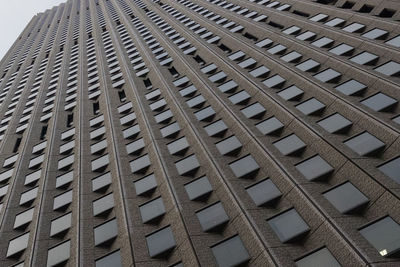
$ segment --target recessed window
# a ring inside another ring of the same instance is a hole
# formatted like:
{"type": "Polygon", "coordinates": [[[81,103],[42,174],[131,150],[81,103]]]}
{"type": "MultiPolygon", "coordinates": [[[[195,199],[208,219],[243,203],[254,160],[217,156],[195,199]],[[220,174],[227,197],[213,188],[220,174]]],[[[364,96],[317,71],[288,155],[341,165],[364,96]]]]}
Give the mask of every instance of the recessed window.
{"type": "Polygon", "coordinates": [[[296,26],[291,26],[293,27],[290,27],[282,31],[284,33],[290,35],[295,34],[299,32],[300,32],[301,28],[300,28],[296,26]]]}
{"type": "Polygon", "coordinates": [[[239,51],[236,52],[228,56],[229,59],[233,60],[238,61],[244,58],[246,55],[245,53],[239,50],[239,51]]]}
{"type": "Polygon", "coordinates": [[[384,43],[391,45],[395,47],[400,47],[400,35],[399,35],[395,37],[384,43]]]}
{"type": "Polygon", "coordinates": [[[190,175],[194,173],[200,166],[196,156],[195,155],[191,155],[175,163],[175,165],[180,176],[181,175],[190,175]]]}
{"type": "Polygon", "coordinates": [[[100,246],[109,245],[118,235],[118,227],[116,218],[111,220],[107,222],[95,227],[94,230],[94,240],[95,246],[100,246]]]}
{"type": "Polygon", "coordinates": [[[399,252],[400,248],[400,225],[395,221],[391,217],[387,216],[359,230],[360,234],[378,251],[380,255],[385,257],[389,257],[399,252]]]}
{"type": "Polygon", "coordinates": [[[187,141],[186,137],[182,137],[182,138],[176,140],[168,144],[167,147],[169,151],[170,154],[173,155],[183,154],[189,147],[189,143],[187,141]]]}
{"type": "Polygon", "coordinates": [[[255,44],[257,46],[261,48],[264,48],[269,46],[272,45],[273,41],[267,38],[265,39],[260,41],[255,44]]]}
{"type": "Polygon", "coordinates": [[[217,66],[216,65],[212,63],[213,64],[210,64],[202,68],[201,67],[201,71],[205,74],[210,74],[217,70],[217,66]]]}
{"type": "Polygon", "coordinates": [[[106,131],[104,126],[101,127],[90,132],[90,139],[95,140],[95,139],[99,139],[104,135],[106,131]]]}
{"type": "Polygon", "coordinates": [[[387,36],[388,32],[384,30],[376,28],[363,34],[362,36],[367,38],[370,39],[383,39],[387,36]]]}
{"type": "Polygon", "coordinates": [[[315,33],[310,31],[307,31],[295,37],[298,39],[303,41],[310,40],[314,39],[316,35],[315,33]]]}
{"type": "Polygon", "coordinates": [[[153,221],[166,213],[164,204],[161,197],[160,197],[139,206],[140,211],[143,223],[148,223],[153,221]]]}
{"type": "Polygon", "coordinates": [[[269,74],[270,70],[264,66],[261,66],[249,72],[249,74],[256,78],[266,77],[269,74]]]}
{"type": "Polygon", "coordinates": [[[245,118],[253,119],[257,119],[263,116],[266,111],[266,109],[259,103],[257,102],[253,104],[242,109],[241,112],[247,117],[245,118]]]}
{"type": "Polygon", "coordinates": [[[259,182],[246,188],[246,190],[249,195],[256,205],[257,206],[261,206],[271,204],[282,196],[282,194],[272,181],[271,179],[266,179],[259,182]]]}
{"type": "Polygon", "coordinates": [[[263,84],[268,87],[273,88],[279,88],[283,85],[286,80],[282,77],[278,75],[275,75],[263,81],[263,84]]]}
{"type": "Polygon", "coordinates": [[[96,171],[102,171],[108,166],[109,162],[110,164],[109,155],[107,154],[101,157],[91,161],[91,169],[93,172],[96,171]]]}
{"type": "Polygon", "coordinates": [[[309,20],[316,22],[318,22],[326,20],[328,17],[328,15],[321,13],[319,14],[318,14],[310,18],[309,20]]]}
{"type": "Polygon", "coordinates": [[[96,260],[96,267],[107,267],[111,266],[116,267],[122,267],[121,257],[120,250],[118,250],[101,258],[96,260]]]}
{"type": "Polygon", "coordinates": [[[55,197],[54,196],[53,206],[53,210],[63,209],[72,202],[73,195],[73,191],[71,190],[70,190],[66,192],[55,197]]]}
{"type": "Polygon", "coordinates": [[[361,65],[371,65],[376,63],[379,58],[378,56],[367,52],[363,52],[349,59],[351,60],[351,61],[361,65]]]}
{"type": "Polygon", "coordinates": [[[344,94],[349,96],[358,95],[364,92],[367,87],[367,86],[355,80],[350,80],[336,87],[335,88],[335,89],[344,94]]]}
{"type": "Polygon", "coordinates": [[[202,95],[199,95],[186,101],[187,104],[189,108],[200,108],[204,104],[206,100],[205,99],[202,95]]]}
{"type": "Polygon", "coordinates": [[[215,116],[215,112],[211,106],[210,106],[194,113],[195,117],[196,115],[197,120],[202,121],[209,121],[215,116]]]}
{"type": "Polygon", "coordinates": [[[336,113],[318,122],[318,124],[328,132],[333,134],[338,133],[345,133],[352,126],[352,122],[338,113],[336,113]]]}
{"type": "Polygon", "coordinates": [[[139,173],[144,172],[148,169],[151,164],[149,156],[147,154],[145,155],[140,157],[130,162],[130,166],[132,173],[139,173]]]}
{"type": "Polygon", "coordinates": [[[312,99],[307,100],[296,106],[296,108],[304,114],[307,115],[316,115],[322,112],[322,111],[325,107],[325,105],[316,99],[314,98],[310,98],[312,99]]]}
{"type": "Polygon", "coordinates": [[[394,159],[389,161],[378,167],[378,169],[390,178],[396,182],[400,184],[400,157],[394,159]]]}
{"type": "Polygon", "coordinates": [[[346,21],[340,18],[335,18],[325,23],[325,25],[332,27],[338,27],[344,24],[345,22],[346,21]]]}
{"type": "Polygon", "coordinates": [[[318,250],[300,259],[295,262],[297,267],[314,267],[321,266],[338,267],[342,267],[339,263],[326,247],[323,248],[318,250]]]}
{"type": "Polygon", "coordinates": [[[390,76],[398,76],[400,73],[400,64],[396,62],[392,61],[389,61],[389,62],[382,65],[374,69],[376,71],[385,75],[390,76]]]}
{"type": "Polygon", "coordinates": [[[280,45],[277,45],[267,50],[268,53],[273,54],[282,54],[286,51],[287,47],[279,44],[280,45]]]}
{"type": "Polygon", "coordinates": [[[120,118],[120,121],[121,125],[129,125],[133,123],[136,118],[136,114],[134,112],[129,114],[128,114],[120,118]]]}
{"type": "Polygon", "coordinates": [[[213,204],[197,212],[196,211],[196,215],[204,232],[211,231],[220,227],[225,224],[229,221],[229,218],[220,202],[213,204]]]}
{"type": "Polygon", "coordinates": [[[33,216],[34,212],[34,208],[31,208],[16,215],[14,223],[13,229],[16,229],[24,227],[32,221],[33,216]]]}
{"type": "Polygon", "coordinates": [[[51,221],[50,235],[51,237],[64,233],[71,227],[72,213],[68,213],[68,214],[62,216],[58,218],[51,221]]]}
{"type": "MultiPolygon", "coordinates": [[[[37,197],[38,191],[38,187],[35,187],[35,188],[28,190],[21,194],[20,199],[19,205],[25,205],[29,204],[37,197]]],[[[8,184],[5,188],[4,186],[5,192],[7,192],[8,184]]],[[[0,191],[2,191],[1,188],[0,191]]]]}
{"type": "Polygon", "coordinates": [[[296,155],[300,153],[306,148],[306,144],[298,137],[294,134],[292,134],[272,144],[285,156],[296,155]]]}
{"type": "Polygon", "coordinates": [[[329,52],[333,53],[333,54],[341,56],[344,55],[349,55],[354,51],[354,47],[351,46],[343,43],[338,46],[335,47],[329,50],[329,52]]]}
{"type": "Polygon", "coordinates": [[[344,31],[352,33],[357,32],[355,33],[359,32],[362,32],[364,30],[365,26],[364,24],[357,23],[353,23],[343,28],[344,31]]]}
{"type": "Polygon", "coordinates": [[[106,173],[100,176],[96,177],[92,179],[92,191],[94,192],[104,190],[110,185],[111,185],[112,180],[111,173],[109,172],[106,173]]]}
{"type": "Polygon", "coordinates": [[[14,256],[17,254],[21,253],[27,248],[29,239],[29,232],[26,233],[18,237],[11,240],[8,245],[8,248],[6,256],[7,258],[10,257],[14,256]]]}
{"type": "Polygon", "coordinates": [[[47,267],[54,266],[58,266],[66,262],[70,257],[70,240],[67,241],[62,243],[50,249],[49,249],[48,253],[47,262],[47,267]]]}
{"type": "Polygon", "coordinates": [[[249,58],[245,60],[239,63],[238,62],[239,67],[246,69],[250,69],[254,67],[257,63],[257,61],[256,60],[252,58],[249,58]]]}
{"type": "Polygon", "coordinates": [[[235,91],[238,86],[238,85],[235,81],[231,80],[219,86],[218,87],[219,90],[224,93],[230,93],[234,91],[235,91]]]}
{"type": "Polygon", "coordinates": [[[263,134],[266,135],[271,135],[275,134],[279,132],[283,129],[284,125],[275,117],[271,117],[271,118],[264,120],[264,121],[257,124],[256,125],[257,129],[263,134]]]}
{"type": "Polygon", "coordinates": [[[73,175],[73,171],[71,171],[59,176],[57,176],[56,179],[56,188],[61,188],[65,186],[66,186],[72,182],[74,177],[73,175]]]}
{"type": "Polygon", "coordinates": [[[310,181],[319,180],[325,178],[331,174],[334,170],[332,166],[327,163],[323,158],[318,155],[316,155],[300,163],[296,164],[296,168],[306,179],[310,181]]]}
{"type": "Polygon", "coordinates": [[[181,91],[179,91],[182,97],[188,97],[192,95],[196,92],[197,92],[197,88],[193,85],[190,85],[190,86],[180,90],[181,91]]]}
{"type": "Polygon", "coordinates": [[[209,195],[212,191],[213,190],[211,185],[207,177],[203,176],[189,183],[184,186],[190,200],[198,200],[204,198],[209,195]]]}
{"type": "Polygon", "coordinates": [[[212,123],[204,127],[204,128],[208,135],[212,137],[215,136],[221,136],[226,132],[228,128],[225,123],[221,120],[219,120],[217,121],[212,123]]]}
{"type": "Polygon", "coordinates": [[[302,54],[301,54],[297,52],[293,51],[294,52],[291,52],[281,57],[282,60],[289,63],[296,62],[297,62],[302,58],[302,54]]]}
{"type": "Polygon", "coordinates": [[[185,76],[183,77],[178,79],[173,82],[174,86],[178,87],[182,87],[186,85],[189,81],[189,79],[185,76]]]}
{"type": "Polygon", "coordinates": [[[209,79],[211,82],[216,83],[220,83],[224,81],[226,79],[227,75],[222,71],[219,72],[215,74],[210,76],[209,79]]]}
{"type": "Polygon", "coordinates": [[[135,182],[134,181],[136,193],[138,196],[146,194],[153,191],[157,186],[157,182],[154,174],[151,174],[147,176],[135,182]]]}
{"type": "Polygon", "coordinates": [[[220,242],[217,244],[211,247],[214,256],[217,262],[218,266],[239,266],[246,263],[250,260],[250,256],[248,252],[244,246],[242,241],[238,235],[236,235],[220,242]]]}
{"type": "Polygon", "coordinates": [[[323,194],[324,197],[340,212],[344,214],[353,213],[359,211],[367,205],[370,200],[354,186],[349,181],[343,184],[334,188],[323,194]]]}
{"type": "Polygon", "coordinates": [[[355,152],[361,156],[372,156],[376,154],[380,151],[385,147],[385,143],[384,143],[380,140],[374,136],[367,132],[358,135],[344,142],[344,144],[350,148],[355,152]]]}
{"type": "Polygon", "coordinates": [[[267,220],[268,223],[274,232],[282,243],[287,243],[296,241],[302,237],[311,230],[310,229],[306,222],[302,218],[297,212],[294,208],[291,209],[280,214],[272,218],[267,220]]]}
{"type": "Polygon", "coordinates": [[[141,138],[137,140],[130,143],[125,146],[128,154],[140,154],[140,152],[144,149],[145,145],[144,140],[145,139],[141,138]]]}
{"type": "Polygon", "coordinates": [[[176,246],[176,244],[172,231],[171,227],[167,227],[152,233],[147,236],[146,237],[146,241],[149,253],[149,257],[156,258],[164,256],[176,246]]]}
{"type": "Polygon", "coordinates": [[[251,155],[248,155],[240,159],[229,164],[230,167],[233,172],[237,178],[250,178],[252,177],[259,171],[260,167],[251,155]]]}
{"type": "Polygon", "coordinates": [[[219,152],[223,155],[234,155],[238,153],[242,147],[242,145],[240,141],[235,137],[237,136],[232,136],[230,137],[225,139],[215,144],[219,152]]]}
{"type": "Polygon", "coordinates": [[[311,43],[311,45],[322,48],[329,47],[333,45],[334,41],[334,40],[331,39],[326,37],[323,37],[311,43]]]}
{"type": "MultiPolygon", "coordinates": [[[[8,170],[1,173],[0,174],[0,183],[3,183],[10,179],[12,176],[14,171],[14,167],[13,169],[8,170]]],[[[30,183],[31,183],[32,178],[28,178],[26,178],[25,181],[25,185],[27,184],[27,180],[28,179],[28,185],[30,183]]],[[[40,171],[36,171],[39,172],[39,176],[40,178],[40,172],[42,171],[38,170],[40,171]]],[[[35,180],[39,179],[38,178],[36,179],[35,180]]],[[[29,175],[26,176],[28,177],[29,175]]]]}
{"type": "Polygon", "coordinates": [[[249,94],[244,90],[243,90],[227,98],[234,104],[243,104],[247,103],[250,99],[251,98],[249,94]]]}
{"type": "Polygon", "coordinates": [[[338,81],[341,77],[341,73],[338,72],[332,69],[327,69],[313,76],[318,80],[322,82],[330,83],[334,83],[338,81]]]}
{"type": "Polygon", "coordinates": [[[100,216],[111,210],[114,206],[114,198],[112,193],[93,201],[92,207],[93,205],[93,215],[96,216],[100,216]]]}
{"type": "Polygon", "coordinates": [[[304,92],[299,88],[297,86],[293,85],[279,92],[278,95],[282,98],[287,101],[291,101],[298,100],[300,99],[304,92]]]}
{"type": "Polygon", "coordinates": [[[296,69],[297,68],[303,71],[307,72],[311,72],[315,71],[319,68],[320,64],[320,63],[311,59],[309,59],[297,65],[296,64],[296,69]]]}
{"type": "Polygon", "coordinates": [[[71,155],[62,159],[58,161],[58,170],[65,170],[72,166],[72,165],[74,162],[74,154],[71,155]]]}
{"type": "Polygon", "coordinates": [[[126,129],[125,129],[121,132],[123,132],[123,137],[126,139],[133,138],[137,136],[140,132],[140,128],[139,125],[135,125],[130,127],[126,129]]]}

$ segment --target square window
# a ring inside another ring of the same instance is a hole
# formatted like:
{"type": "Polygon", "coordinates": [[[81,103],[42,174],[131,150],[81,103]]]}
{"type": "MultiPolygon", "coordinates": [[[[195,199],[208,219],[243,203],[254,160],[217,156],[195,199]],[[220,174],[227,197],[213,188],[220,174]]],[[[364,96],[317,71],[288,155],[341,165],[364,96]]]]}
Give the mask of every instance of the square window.
{"type": "Polygon", "coordinates": [[[213,230],[218,228],[225,224],[229,221],[229,218],[220,202],[213,204],[201,210],[196,212],[196,215],[199,221],[204,232],[213,231],[213,230]]]}
{"type": "Polygon", "coordinates": [[[116,267],[122,267],[121,257],[120,250],[118,250],[101,258],[96,260],[96,267],[107,267],[111,266],[116,267]]]}
{"type": "Polygon", "coordinates": [[[339,263],[326,247],[323,248],[318,250],[300,259],[295,262],[297,267],[323,266],[336,267],[342,267],[339,263]]]}
{"type": "Polygon", "coordinates": [[[111,210],[114,206],[114,198],[112,193],[93,201],[92,205],[93,207],[93,216],[100,216],[111,210]]]}
{"type": "Polygon", "coordinates": [[[358,95],[365,91],[365,90],[367,87],[367,86],[355,80],[350,80],[336,87],[335,88],[335,89],[344,94],[349,96],[358,95]]]}
{"type": "Polygon", "coordinates": [[[6,256],[7,258],[12,257],[17,255],[15,254],[19,254],[21,253],[27,248],[29,239],[29,232],[28,232],[24,234],[9,241],[8,248],[6,256]]]}
{"type": "Polygon", "coordinates": [[[400,64],[396,62],[392,61],[390,61],[374,69],[376,71],[385,75],[390,76],[398,76],[400,73],[400,64]]]}
{"type": "Polygon", "coordinates": [[[234,104],[243,104],[247,103],[250,99],[251,98],[249,94],[244,90],[243,90],[227,98],[234,104]]]}
{"type": "Polygon", "coordinates": [[[236,235],[220,242],[217,244],[212,246],[211,249],[215,258],[217,262],[218,266],[240,266],[246,263],[250,260],[250,256],[248,252],[244,246],[242,241],[238,235],[236,235]]]}
{"type": "Polygon", "coordinates": [[[226,79],[227,75],[222,71],[219,72],[213,75],[209,76],[209,80],[214,83],[220,83],[224,81],[226,79]]]}
{"type": "Polygon", "coordinates": [[[379,57],[377,55],[366,52],[363,52],[349,59],[351,60],[351,61],[361,65],[371,65],[378,61],[379,57]]]}
{"type": "Polygon", "coordinates": [[[329,52],[333,53],[333,54],[341,56],[344,55],[349,55],[354,51],[354,47],[351,46],[343,43],[329,50],[329,52]]]}
{"type": "Polygon", "coordinates": [[[238,86],[238,84],[232,80],[229,81],[219,86],[218,87],[219,90],[224,93],[230,93],[234,91],[235,91],[238,86]]]}
{"type": "Polygon", "coordinates": [[[223,155],[234,155],[238,153],[242,147],[242,145],[240,141],[235,137],[237,136],[231,136],[215,144],[219,152],[223,155]]]}
{"type": "Polygon", "coordinates": [[[299,239],[311,230],[307,224],[297,212],[294,208],[291,209],[273,217],[273,218],[266,220],[279,239],[282,243],[286,243],[293,242],[299,239]]]}
{"type": "Polygon", "coordinates": [[[263,81],[263,84],[268,87],[273,88],[279,88],[283,85],[286,80],[282,77],[278,75],[275,75],[263,81]]]}
{"type": "Polygon", "coordinates": [[[352,126],[352,122],[338,113],[336,113],[318,122],[318,124],[328,132],[333,134],[338,133],[345,133],[352,126]]]}
{"type": "Polygon", "coordinates": [[[341,73],[338,72],[332,69],[327,69],[313,76],[318,80],[322,82],[330,83],[334,83],[338,82],[341,77],[341,73]]]}
{"type": "Polygon", "coordinates": [[[149,167],[151,164],[149,156],[147,154],[145,155],[140,157],[130,162],[130,166],[132,173],[142,173],[146,171],[149,167]]]}
{"type": "Polygon", "coordinates": [[[271,179],[266,179],[262,181],[248,187],[246,189],[247,192],[251,198],[257,206],[261,206],[270,204],[274,202],[282,196],[282,194],[272,181],[271,179]]]}
{"type": "Polygon", "coordinates": [[[270,70],[264,66],[261,66],[255,69],[250,71],[249,74],[256,78],[266,77],[269,74],[270,70]]]}
{"type": "Polygon", "coordinates": [[[297,65],[296,66],[297,69],[307,72],[311,72],[316,71],[319,67],[320,65],[321,64],[311,59],[309,59],[297,65]]]}
{"type": "Polygon", "coordinates": [[[248,106],[247,107],[242,109],[241,112],[247,117],[245,118],[253,119],[257,119],[263,116],[266,111],[266,109],[259,103],[257,102],[253,104],[248,106]]]}
{"type": "Polygon", "coordinates": [[[96,177],[92,179],[92,191],[94,192],[102,190],[105,190],[110,184],[111,186],[112,178],[111,173],[109,172],[106,173],[100,176],[96,177]]]}
{"type": "Polygon", "coordinates": [[[56,179],[56,188],[61,188],[65,186],[66,186],[72,182],[74,177],[73,175],[73,171],[71,171],[59,176],[57,176],[56,179]]]}
{"type": "Polygon", "coordinates": [[[350,148],[355,152],[361,156],[373,156],[385,147],[385,144],[380,140],[374,136],[367,132],[358,135],[349,139],[343,143],[350,148]]]}
{"type": "Polygon", "coordinates": [[[331,174],[334,170],[332,166],[326,162],[323,158],[318,155],[316,155],[302,162],[295,165],[296,169],[308,180],[310,181],[319,180],[325,178],[331,174]]]}
{"type": "Polygon", "coordinates": [[[189,108],[199,108],[206,102],[205,98],[201,95],[199,95],[186,101],[187,104],[189,108]]]}
{"type": "Polygon", "coordinates": [[[67,241],[62,243],[48,250],[47,265],[47,267],[54,266],[58,266],[66,262],[70,257],[70,240],[67,241]]]}
{"type": "Polygon", "coordinates": [[[180,176],[181,175],[187,175],[189,176],[193,174],[200,166],[199,162],[198,162],[197,158],[194,154],[192,155],[187,157],[181,160],[176,162],[175,165],[180,176]]]}
{"type": "Polygon", "coordinates": [[[282,60],[289,63],[295,62],[299,61],[302,57],[302,54],[301,54],[297,52],[293,51],[294,52],[291,52],[281,57],[282,60]]]}
{"type": "Polygon", "coordinates": [[[51,221],[50,236],[53,237],[62,233],[64,233],[71,227],[72,213],[68,213],[68,214],[62,216],[51,221]]]}
{"type": "Polygon", "coordinates": [[[164,256],[176,246],[176,244],[172,231],[171,227],[167,227],[152,233],[147,236],[146,237],[146,241],[149,252],[150,257],[152,258],[156,258],[164,256]]]}
{"type": "Polygon", "coordinates": [[[263,134],[266,135],[271,135],[275,134],[279,132],[283,129],[284,125],[275,117],[271,117],[271,118],[264,120],[264,121],[257,124],[256,125],[257,129],[263,134]]]}
{"type": "MultiPolygon", "coordinates": [[[[21,194],[20,199],[19,205],[26,205],[31,203],[37,197],[38,191],[38,187],[36,187],[32,189],[24,192],[21,194]]],[[[4,188],[7,190],[8,185],[4,188]]]]}
{"type": "Polygon", "coordinates": [[[217,121],[212,123],[204,127],[204,128],[208,135],[212,137],[216,136],[220,137],[221,136],[226,132],[228,128],[225,123],[221,120],[219,120],[217,121]]]}
{"type": "Polygon", "coordinates": [[[116,218],[111,220],[96,227],[94,229],[94,240],[95,246],[100,246],[109,245],[118,235],[118,227],[116,218]]]}
{"type": "Polygon", "coordinates": [[[354,186],[349,182],[347,182],[330,190],[322,194],[340,213],[347,214],[359,211],[363,208],[369,203],[369,199],[354,186]]]}
{"type": "Polygon", "coordinates": [[[139,139],[130,143],[125,146],[126,148],[127,153],[132,155],[133,154],[140,154],[140,153],[144,148],[145,146],[144,139],[142,138],[139,139]]]}
{"type": "Polygon", "coordinates": [[[260,167],[251,155],[248,155],[240,159],[229,164],[230,167],[233,172],[237,178],[250,178],[254,176],[259,171],[260,167]]]}
{"type": "Polygon", "coordinates": [[[153,191],[157,186],[157,182],[154,174],[151,174],[134,182],[136,193],[138,196],[146,194],[153,191]]]}
{"type": "Polygon", "coordinates": [[[359,230],[360,234],[378,251],[381,256],[388,257],[399,252],[400,248],[400,225],[395,221],[391,217],[387,216],[359,230]]]}
{"type": "Polygon", "coordinates": [[[282,98],[287,101],[291,101],[298,100],[300,99],[304,92],[299,88],[297,86],[293,85],[277,93],[282,98]]]}
{"type": "Polygon", "coordinates": [[[316,115],[322,112],[322,111],[325,107],[325,105],[316,99],[315,98],[311,98],[311,99],[305,101],[300,104],[299,104],[295,107],[304,114],[307,115],[316,115]]]}
{"type": "Polygon", "coordinates": [[[164,204],[161,197],[160,197],[139,206],[140,211],[143,223],[149,223],[159,218],[166,213],[164,204]]]}
{"type": "Polygon", "coordinates": [[[207,177],[203,176],[189,183],[184,186],[190,200],[196,200],[201,199],[209,195],[213,190],[211,185],[207,177]]]}
{"type": "Polygon", "coordinates": [[[378,167],[378,169],[382,172],[387,176],[396,182],[400,184],[400,157],[394,159],[389,161],[378,167]]]}
{"type": "Polygon", "coordinates": [[[292,134],[279,140],[272,144],[285,156],[296,155],[300,153],[306,148],[306,144],[298,137],[294,134],[292,134]]]}

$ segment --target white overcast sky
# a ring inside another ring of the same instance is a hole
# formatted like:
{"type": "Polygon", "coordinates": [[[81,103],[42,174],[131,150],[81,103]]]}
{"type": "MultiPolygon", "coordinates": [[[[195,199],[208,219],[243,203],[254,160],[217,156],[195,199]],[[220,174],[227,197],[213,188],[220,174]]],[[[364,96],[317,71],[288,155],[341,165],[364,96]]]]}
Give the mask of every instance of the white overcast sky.
{"type": "Polygon", "coordinates": [[[36,14],[44,11],[62,3],[66,2],[68,0],[0,0],[0,61],[31,19],[36,14]]]}

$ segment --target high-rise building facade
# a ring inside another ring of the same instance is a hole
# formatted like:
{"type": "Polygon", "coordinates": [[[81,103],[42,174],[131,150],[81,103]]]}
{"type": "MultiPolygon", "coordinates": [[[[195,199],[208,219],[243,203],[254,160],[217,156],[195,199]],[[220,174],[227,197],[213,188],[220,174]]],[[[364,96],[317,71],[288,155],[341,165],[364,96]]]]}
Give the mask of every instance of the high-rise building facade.
{"type": "Polygon", "coordinates": [[[71,0],[35,16],[0,63],[0,266],[300,266],[400,266],[400,240],[400,3],[395,0],[160,0],[71,0]]]}

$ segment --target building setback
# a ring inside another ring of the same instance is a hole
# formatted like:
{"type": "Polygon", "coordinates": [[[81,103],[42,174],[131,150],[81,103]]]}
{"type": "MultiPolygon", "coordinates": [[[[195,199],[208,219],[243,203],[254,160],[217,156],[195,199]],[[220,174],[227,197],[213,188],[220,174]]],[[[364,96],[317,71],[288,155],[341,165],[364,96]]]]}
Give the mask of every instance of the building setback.
{"type": "Polygon", "coordinates": [[[400,265],[400,60],[400,5],[399,1],[301,0],[71,0],[35,16],[0,63],[0,266],[288,266],[396,266],[400,265]]]}

